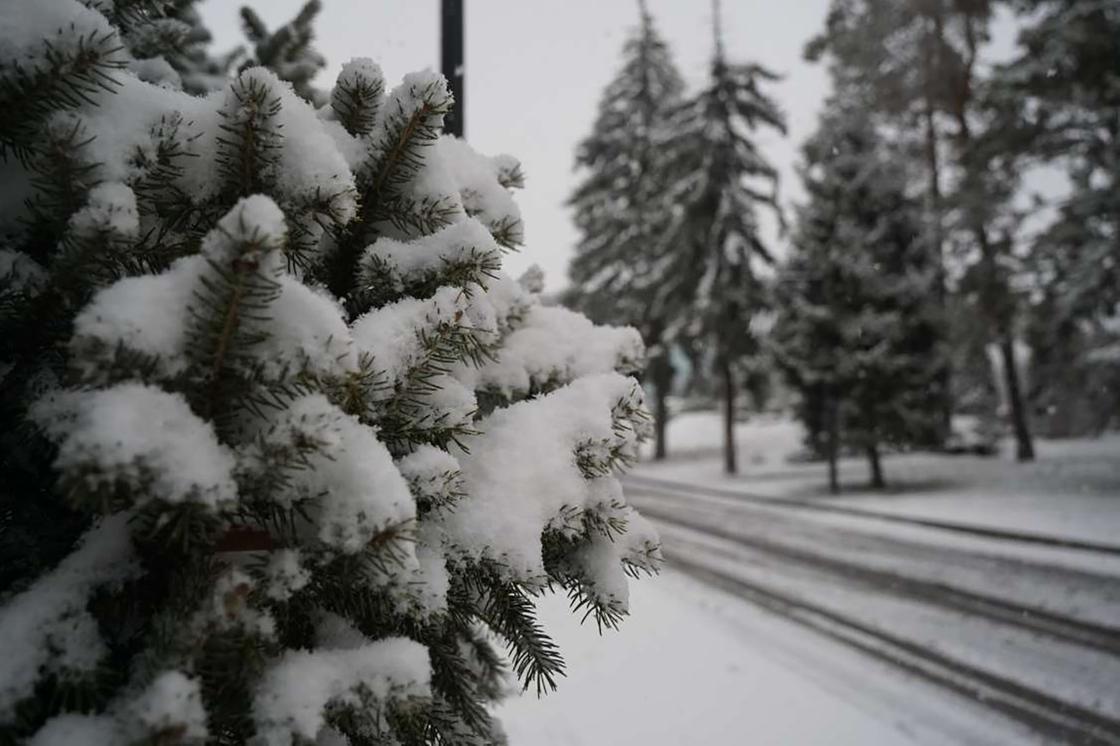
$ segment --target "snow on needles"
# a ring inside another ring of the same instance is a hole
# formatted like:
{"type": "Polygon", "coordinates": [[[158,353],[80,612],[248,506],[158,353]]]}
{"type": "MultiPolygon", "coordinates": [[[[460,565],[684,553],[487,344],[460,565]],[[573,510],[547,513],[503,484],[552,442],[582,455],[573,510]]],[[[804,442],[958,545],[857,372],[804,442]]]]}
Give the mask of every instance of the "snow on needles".
{"type": "Polygon", "coordinates": [[[206,715],[203,706],[198,682],[177,671],[164,671],[155,678],[137,700],[131,703],[131,713],[147,733],[174,732],[180,738],[201,740],[207,738],[206,715]]]}
{"type": "Polygon", "coordinates": [[[268,441],[280,443],[302,439],[321,444],[319,450],[309,458],[308,468],[299,470],[292,478],[293,488],[298,492],[290,498],[317,497],[316,532],[321,541],[344,552],[358,552],[366,546],[376,533],[404,524],[415,517],[415,505],[407,484],[395,466],[387,449],[377,438],[374,431],[356,418],[341,411],[321,394],[310,394],[294,401],[288,409],[276,416],[274,427],[264,436],[268,441]]]}
{"type": "Polygon", "coordinates": [[[41,578],[27,590],[11,598],[0,609],[0,658],[3,662],[4,675],[0,677],[0,722],[10,722],[18,702],[31,694],[44,666],[53,665],[57,670],[91,671],[107,651],[98,633],[97,623],[86,609],[89,593],[100,585],[124,581],[134,574],[135,568],[129,537],[127,514],[117,514],[100,521],[86,534],[77,550],[70,555],[54,570],[41,578]],[[59,662],[51,664],[52,656],[59,656],[59,662]]]}
{"type": "Polygon", "coordinates": [[[468,441],[469,452],[458,456],[467,497],[439,521],[452,547],[472,558],[489,557],[507,563],[513,576],[526,581],[540,580],[544,575],[541,551],[541,533],[564,508],[586,508],[596,494],[576,461],[574,451],[584,443],[603,444],[625,450],[635,447],[639,433],[633,428],[617,427],[612,412],[620,402],[640,406],[641,392],[635,380],[613,373],[584,377],[542,398],[520,402],[497,412],[476,424],[480,434],[468,441]]]}
{"type": "Polygon", "coordinates": [[[205,265],[202,256],[180,258],[163,274],[124,278],[99,291],[74,320],[75,331],[70,344],[77,369],[86,380],[96,377],[100,370],[109,365],[118,347],[145,353],[154,359],[160,376],[171,377],[182,371],[188,363],[185,352],[187,325],[186,309],[190,307],[205,265]]]}
{"type": "MultiPolygon", "coordinates": [[[[0,723],[10,724],[51,678],[102,683],[96,672],[108,654],[117,604],[91,605],[91,593],[110,589],[141,626],[171,618],[174,640],[150,634],[116,663],[126,675],[90,714],[35,715],[34,746],[204,740],[230,727],[225,707],[205,708],[217,691],[204,658],[215,635],[236,636],[265,656],[245,679],[257,743],[341,742],[340,730],[396,742],[385,711],[404,704],[425,716],[440,708],[452,735],[497,691],[480,598],[458,592],[474,562],[495,560],[495,582],[547,583],[541,541],[565,535],[563,576],[608,608],[626,610],[626,570],[654,565],[657,535],[626,505],[613,472],[643,435],[641,388],[624,374],[640,367],[643,351],[636,331],[596,326],[574,312],[540,305],[539,273],[518,282],[501,273],[502,252],[522,242],[521,216],[511,193],[523,180],[515,158],[482,156],[461,140],[438,134],[452,100],[444,77],[430,70],[409,75],[385,97],[382,71],[366,58],[345,65],[329,107],[317,111],[274,73],[262,67],[242,69],[207,96],[185,94],[171,56],[130,59],[138,39],[154,49],[195,27],[191,17],[119,32],[104,17],[122,17],[111,0],[25,0],[0,6],[0,76],[16,75],[15,64],[43,73],[49,48],[67,54],[102,34],[94,63],[106,84],[38,115],[26,139],[47,152],[66,152],[82,175],[48,245],[0,248],[0,297],[16,306],[60,281],[58,258],[100,262],[58,309],[72,332],[67,348],[51,343],[50,380],[28,388],[29,420],[55,444],[56,499],[70,501],[94,525],[69,556],[0,605],[0,723]],[[405,636],[430,628],[464,660],[452,674],[470,700],[456,705],[446,686],[433,693],[428,649],[405,636]],[[169,593],[157,599],[124,582],[143,573],[169,593]],[[310,622],[291,637],[291,619],[310,622]],[[179,555],[164,554],[169,534],[179,555]]],[[[35,173],[14,160],[0,167],[6,202],[35,206],[35,173]]],[[[3,203],[0,221],[12,226],[21,214],[3,203]]]]}
{"type": "Polygon", "coordinates": [[[598,326],[582,315],[564,308],[536,305],[528,310],[522,323],[506,338],[499,358],[483,366],[478,372],[478,384],[483,387],[496,389],[507,394],[528,392],[532,386],[542,387],[548,383],[613,371],[632,372],[640,369],[644,360],[644,345],[635,328],[598,326]]]}
{"type": "Polygon", "coordinates": [[[334,299],[286,274],[282,244],[287,233],[284,214],[269,197],[257,195],[240,200],[202,241],[202,255],[180,259],[162,274],[125,278],[99,291],[76,319],[72,345],[80,372],[89,380],[111,361],[119,346],[152,357],[160,376],[167,378],[182,372],[188,365],[187,345],[194,318],[190,310],[199,305],[204,283],[216,271],[206,260],[221,268],[255,265],[255,271],[278,284],[278,294],[270,301],[264,318],[242,320],[243,324],[252,323],[264,334],[251,352],[268,374],[277,377],[307,369],[322,373],[334,373],[356,369],[357,360],[342,313],[334,299]]]}
{"type": "Polygon", "coordinates": [[[430,667],[427,648],[406,638],[389,638],[358,647],[336,650],[290,651],[267,671],[254,698],[253,713],[261,743],[270,746],[289,746],[294,743],[293,734],[311,741],[325,725],[324,710],[329,704],[358,706],[367,697],[381,702],[430,695],[430,667]]]}
{"type": "Polygon", "coordinates": [[[31,415],[59,446],[54,468],[63,473],[84,474],[83,489],[113,493],[123,483],[150,500],[158,499],[168,503],[194,502],[211,508],[234,502],[237,493],[232,474],[235,464],[233,453],[218,440],[210,424],[194,415],[183,396],[139,383],[123,383],[104,390],[60,392],[35,403],[31,415]]]}
{"type": "Polygon", "coordinates": [[[26,67],[42,62],[49,49],[62,53],[70,52],[78,46],[80,40],[94,34],[100,37],[115,35],[115,31],[102,14],[75,0],[37,0],[34,4],[10,2],[0,3],[0,28],[5,29],[0,39],[0,63],[18,62],[21,66],[26,67]],[[50,49],[43,41],[50,40],[50,49]]]}
{"type": "Polygon", "coordinates": [[[88,236],[111,232],[122,238],[134,238],[140,229],[135,194],[126,184],[111,182],[97,185],[90,190],[86,206],[74,214],[70,220],[70,227],[78,236],[88,236]]]}
{"type": "Polygon", "coordinates": [[[399,291],[405,282],[412,282],[433,276],[450,265],[469,265],[490,266],[496,270],[500,265],[501,251],[488,229],[476,219],[468,218],[418,240],[407,242],[382,237],[367,249],[363,257],[363,270],[368,274],[377,276],[378,282],[387,282],[399,291]]]}

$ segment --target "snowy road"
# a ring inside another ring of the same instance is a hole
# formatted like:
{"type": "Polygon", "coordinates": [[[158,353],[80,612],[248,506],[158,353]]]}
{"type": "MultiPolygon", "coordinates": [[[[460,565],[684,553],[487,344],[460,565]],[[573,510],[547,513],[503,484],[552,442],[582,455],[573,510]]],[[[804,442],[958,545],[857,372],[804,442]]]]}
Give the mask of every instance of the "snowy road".
{"type": "Polygon", "coordinates": [[[658,524],[671,565],[798,625],[906,674],[900,681],[934,685],[986,707],[1052,743],[1109,744],[1120,740],[1120,550],[1094,542],[1061,542],[1060,537],[1000,535],[850,513],[809,510],[640,478],[627,484],[628,499],[658,524]]]}

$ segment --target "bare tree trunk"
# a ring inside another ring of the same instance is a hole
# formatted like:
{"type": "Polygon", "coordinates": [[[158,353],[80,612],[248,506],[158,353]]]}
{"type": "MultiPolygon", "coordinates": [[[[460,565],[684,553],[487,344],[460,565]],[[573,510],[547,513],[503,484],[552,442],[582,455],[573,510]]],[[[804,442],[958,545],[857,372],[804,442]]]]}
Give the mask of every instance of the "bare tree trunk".
{"type": "Polygon", "coordinates": [[[650,361],[650,370],[655,397],[654,408],[655,442],[654,460],[663,462],[667,457],[667,425],[669,417],[668,397],[671,389],[673,374],[673,368],[664,355],[658,355],[650,361]]]}
{"type": "Polygon", "coordinates": [[[832,494],[839,494],[840,488],[838,473],[839,425],[838,408],[833,398],[829,397],[826,404],[827,412],[826,442],[825,444],[828,467],[829,489],[832,494]]]}
{"type": "Polygon", "coordinates": [[[1007,396],[1008,413],[1016,440],[1017,459],[1022,462],[1034,461],[1033,439],[1030,431],[1017,363],[1014,352],[1013,316],[1014,310],[1005,283],[1001,282],[994,249],[985,230],[979,227],[976,232],[982,254],[981,259],[982,265],[985,297],[982,301],[996,330],[997,342],[1002,363],[1007,396]]]}
{"type": "MultiPolygon", "coordinates": [[[[943,330],[948,336],[948,283],[944,251],[943,222],[943,203],[940,184],[941,174],[939,140],[933,104],[927,90],[923,114],[924,124],[926,165],[928,172],[928,214],[931,249],[936,269],[938,307],[942,315],[943,330]]],[[[942,409],[937,436],[940,444],[944,444],[952,430],[953,397],[952,392],[952,361],[949,357],[937,378],[942,400],[942,409]]]]}
{"type": "Polygon", "coordinates": [[[655,384],[655,444],[654,461],[664,461],[667,457],[667,426],[668,416],[667,393],[660,385],[655,384]]]}
{"type": "Polygon", "coordinates": [[[729,361],[725,360],[721,364],[721,370],[723,381],[724,405],[724,469],[727,474],[737,474],[737,457],[734,432],[735,424],[735,405],[737,392],[732,367],[729,361]]]}
{"type": "Polygon", "coordinates": [[[999,346],[1003,364],[1011,421],[1016,440],[1017,459],[1022,462],[1034,461],[1034,445],[1027,418],[1026,408],[1023,399],[1017,361],[1015,357],[1013,337],[1010,332],[1003,332],[999,346]]]}
{"type": "Polygon", "coordinates": [[[871,478],[871,487],[875,489],[883,489],[885,486],[878,443],[873,436],[868,442],[866,446],[866,451],[869,463],[871,478]]]}

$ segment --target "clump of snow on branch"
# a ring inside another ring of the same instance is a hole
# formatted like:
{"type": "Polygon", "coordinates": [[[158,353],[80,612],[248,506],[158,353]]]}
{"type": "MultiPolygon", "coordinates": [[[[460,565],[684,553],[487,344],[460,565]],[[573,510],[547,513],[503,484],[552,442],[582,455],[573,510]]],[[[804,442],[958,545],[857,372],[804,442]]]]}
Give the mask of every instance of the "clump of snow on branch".
{"type": "Polygon", "coordinates": [[[316,534],[321,541],[344,552],[356,552],[362,549],[376,533],[409,522],[415,515],[415,504],[405,481],[394,464],[390,454],[371,429],[361,424],[356,418],[341,411],[321,394],[310,394],[294,401],[288,409],[278,415],[264,437],[266,441],[282,443],[301,440],[319,443],[319,450],[310,456],[307,465],[293,476],[288,500],[313,498],[317,506],[313,516],[316,534]]]}
{"type": "MultiPolygon", "coordinates": [[[[636,331],[595,326],[575,313],[541,304],[539,271],[517,281],[502,272],[502,253],[524,241],[521,215],[511,193],[524,179],[516,158],[480,155],[463,141],[439,134],[451,98],[446,81],[432,70],[409,75],[386,96],[381,68],[366,58],[347,63],[327,104],[317,111],[272,71],[244,68],[213,93],[196,97],[179,89],[186,79],[159,55],[132,60],[129,34],[106,22],[120,10],[106,1],[30,0],[0,7],[0,63],[44,64],[49,50],[74,51],[77,38],[103,35],[116,49],[102,88],[42,114],[41,141],[71,156],[84,178],[43,256],[17,242],[0,250],[0,299],[21,302],[57,282],[54,258],[78,259],[91,246],[107,271],[77,288],[57,345],[62,358],[28,397],[31,420],[54,444],[59,497],[86,514],[93,526],[70,554],[0,606],[0,724],[8,726],[37,688],[75,672],[85,686],[110,650],[89,597],[107,589],[133,601],[129,579],[162,580],[183,605],[172,652],[158,639],[96,715],[64,713],[38,722],[30,744],[110,744],[165,740],[201,743],[225,727],[204,666],[215,635],[255,646],[264,656],[246,679],[259,743],[343,742],[349,713],[373,739],[395,740],[383,713],[413,705],[446,718],[444,737],[468,732],[468,720],[439,685],[428,653],[459,657],[469,705],[485,707],[498,696],[499,655],[484,638],[497,630],[476,605],[508,584],[548,584],[543,541],[567,541],[563,584],[575,578],[596,604],[621,613],[627,607],[625,572],[657,566],[657,536],[626,504],[613,473],[633,456],[646,428],[639,385],[624,375],[640,369],[643,353],[636,331]],[[166,550],[182,553],[165,567],[149,560],[166,550]],[[209,573],[199,585],[189,573],[199,559],[209,573]]],[[[3,229],[26,219],[36,187],[30,165],[2,163],[3,229]]],[[[136,34],[189,33],[193,25],[165,18],[136,34]]],[[[492,740],[488,721],[470,732],[480,743],[492,740]]],[[[141,612],[165,614],[158,602],[141,612]]]]}
{"type": "Polygon", "coordinates": [[[55,467],[63,473],[85,474],[84,487],[113,493],[121,484],[141,490],[148,500],[157,499],[171,504],[191,502],[214,508],[235,501],[237,492],[233,476],[236,461],[232,452],[218,440],[210,424],[196,416],[182,396],[139,383],[123,383],[105,390],[62,392],[40,401],[32,412],[47,434],[59,441],[55,467]]]}
{"type": "Polygon", "coordinates": [[[154,734],[169,732],[175,733],[177,737],[192,740],[201,740],[207,738],[206,714],[202,702],[198,682],[178,671],[162,672],[131,705],[131,713],[147,733],[154,734]]]}
{"type": "Polygon", "coordinates": [[[358,707],[366,697],[380,702],[429,695],[430,670],[427,651],[421,644],[402,638],[382,640],[358,647],[338,650],[290,651],[267,671],[254,698],[253,713],[261,743],[271,746],[288,746],[294,742],[293,735],[309,740],[315,738],[325,724],[324,715],[328,705],[358,707]]]}
{"type": "Polygon", "coordinates": [[[86,534],[79,547],[50,573],[0,607],[0,652],[4,673],[0,678],[0,723],[9,721],[18,702],[31,694],[43,668],[59,670],[91,671],[107,651],[98,633],[96,620],[85,610],[89,595],[98,586],[123,582],[132,576],[135,570],[128,529],[128,515],[122,513],[102,520],[86,534]]]}
{"type": "Polygon", "coordinates": [[[527,392],[555,381],[565,381],[584,376],[613,371],[632,372],[639,370],[644,361],[644,347],[638,331],[628,327],[607,327],[595,325],[582,315],[561,307],[549,307],[537,305],[530,308],[519,326],[505,338],[501,356],[477,370],[477,382],[480,387],[496,389],[508,395],[527,392]]]}
{"type": "Polygon", "coordinates": [[[367,284],[379,283],[401,293],[408,284],[433,278],[451,268],[469,267],[479,274],[496,272],[501,260],[501,252],[491,233],[474,218],[455,223],[433,234],[416,241],[406,242],[384,237],[368,248],[363,258],[362,270],[367,284]]]}
{"type": "Polygon", "coordinates": [[[565,508],[584,508],[595,494],[572,453],[584,443],[631,457],[644,430],[632,412],[641,411],[642,392],[633,380],[614,373],[582,378],[539,399],[521,402],[499,411],[478,423],[480,434],[469,442],[470,452],[458,456],[465,488],[470,497],[438,520],[453,547],[470,557],[500,559],[513,577],[530,582],[544,577],[540,537],[543,530],[565,508]]]}

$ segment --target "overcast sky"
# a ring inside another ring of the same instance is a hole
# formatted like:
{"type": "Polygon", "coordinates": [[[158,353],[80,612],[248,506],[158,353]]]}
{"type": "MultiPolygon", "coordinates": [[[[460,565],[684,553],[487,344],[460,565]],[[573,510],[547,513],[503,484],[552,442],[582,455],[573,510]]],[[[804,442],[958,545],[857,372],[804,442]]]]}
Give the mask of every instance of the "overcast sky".
{"type": "MultiPolygon", "coordinates": [[[[622,42],[638,19],[635,0],[466,0],[466,137],[478,151],[490,154],[506,152],[519,157],[527,174],[527,186],[518,197],[525,219],[527,243],[520,254],[507,258],[507,268],[515,275],[534,262],[544,267],[550,290],[566,283],[566,269],[576,235],[564,202],[576,181],[571,168],[576,143],[590,131],[602,90],[619,68],[622,42]]],[[[799,145],[812,130],[817,110],[828,91],[824,70],[801,61],[803,43],[822,27],[828,0],[737,0],[723,3],[726,48],[730,59],[760,61],[786,77],[771,89],[789,116],[790,138],[764,138],[772,161],[781,169],[784,202],[799,198],[800,192],[793,170],[799,145]]],[[[381,65],[391,85],[409,71],[439,66],[439,0],[326,0],[317,24],[318,47],[331,63],[317,84],[329,88],[343,62],[355,56],[371,57],[381,65]]],[[[710,3],[701,0],[647,0],[661,32],[670,43],[682,74],[693,89],[705,79],[712,46],[710,3]]],[[[236,1],[208,0],[201,6],[204,18],[215,37],[215,53],[242,43],[236,1]]],[[[272,28],[292,17],[304,0],[251,0],[251,4],[272,28]]]]}

